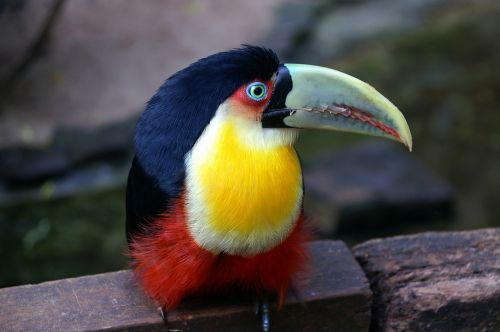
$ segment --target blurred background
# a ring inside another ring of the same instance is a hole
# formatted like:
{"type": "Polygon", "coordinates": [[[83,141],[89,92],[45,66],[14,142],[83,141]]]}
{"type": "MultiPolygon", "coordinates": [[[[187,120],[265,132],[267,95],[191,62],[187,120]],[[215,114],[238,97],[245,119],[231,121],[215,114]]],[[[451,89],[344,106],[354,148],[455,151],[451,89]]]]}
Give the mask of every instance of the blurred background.
{"type": "Polygon", "coordinates": [[[247,43],[272,47],[283,61],[314,64],[333,67],[369,82],[398,106],[406,116],[414,137],[414,151],[410,154],[401,146],[390,141],[330,132],[303,132],[297,147],[305,165],[306,209],[317,230],[318,237],[339,238],[351,245],[375,237],[435,230],[473,229],[500,225],[500,3],[496,0],[332,0],[328,1],[284,0],[225,1],[221,0],[159,0],[137,1],[115,0],[0,0],[0,262],[0,287],[82,275],[126,268],[124,222],[124,186],[131,157],[134,125],[147,100],[167,77],[201,57],[247,43]]]}

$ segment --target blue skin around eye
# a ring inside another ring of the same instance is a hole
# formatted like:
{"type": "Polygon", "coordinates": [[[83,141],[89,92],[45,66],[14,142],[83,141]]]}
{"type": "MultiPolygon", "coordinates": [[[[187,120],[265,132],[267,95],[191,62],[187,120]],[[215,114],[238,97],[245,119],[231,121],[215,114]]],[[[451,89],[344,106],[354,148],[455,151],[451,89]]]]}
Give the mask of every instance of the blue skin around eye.
{"type": "Polygon", "coordinates": [[[256,101],[260,101],[264,99],[267,95],[267,87],[264,83],[260,82],[254,82],[247,87],[246,92],[248,96],[249,97],[254,100],[256,101]],[[256,97],[251,94],[251,92],[250,92],[253,87],[261,87],[263,90],[262,96],[260,97],[256,97]]]}

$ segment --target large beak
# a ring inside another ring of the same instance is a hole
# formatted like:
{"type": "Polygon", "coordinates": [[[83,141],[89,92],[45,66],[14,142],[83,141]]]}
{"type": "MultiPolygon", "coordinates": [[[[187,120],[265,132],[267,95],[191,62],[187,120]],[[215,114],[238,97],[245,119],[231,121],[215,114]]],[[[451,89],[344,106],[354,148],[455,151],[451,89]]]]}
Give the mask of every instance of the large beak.
{"type": "Polygon", "coordinates": [[[351,132],[383,137],[399,141],[407,146],[411,152],[412,144],[411,134],[407,123],[401,112],[386,98],[369,85],[356,78],[335,70],[318,66],[295,64],[281,64],[277,73],[275,87],[271,101],[262,115],[262,127],[272,128],[289,127],[311,129],[324,129],[351,132]]]}

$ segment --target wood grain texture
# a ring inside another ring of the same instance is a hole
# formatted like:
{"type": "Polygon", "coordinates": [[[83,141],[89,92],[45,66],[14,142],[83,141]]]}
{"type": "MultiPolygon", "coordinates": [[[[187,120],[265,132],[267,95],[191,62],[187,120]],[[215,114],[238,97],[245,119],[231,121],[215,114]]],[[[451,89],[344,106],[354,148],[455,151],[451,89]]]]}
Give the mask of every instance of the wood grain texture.
{"type": "MultiPolygon", "coordinates": [[[[259,320],[255,317],[253,299],[249,296],[232,296],[190,299],[177,310],[168,314],[169,324],[165,327],[155,304],[145,296],[137,286],[130,271],[120,271],[98,275],[53,281],[35,285],[29,285],[0,289],[0,330],[4,331],[144,331],[189,331],[259,331],[259,320]]],[[[289,293],[284,308],[278,312],[272,310],[272,331],[368,331],[370,322],[371,292],[363,272],[347,247],[341,241],[318,241],[312,243],[313,269],[309,280],[300,292],[303,303],[289,293]]]]}
{"type": "Polygon", "coordinates": [[[371,240],[355,247],[353,251],[369,278],[374,297],[373,306],[372,331],[500,331],[500,228],[461,232],[424,233],[410,236],[401,236],[384,239],[371,240]]]}

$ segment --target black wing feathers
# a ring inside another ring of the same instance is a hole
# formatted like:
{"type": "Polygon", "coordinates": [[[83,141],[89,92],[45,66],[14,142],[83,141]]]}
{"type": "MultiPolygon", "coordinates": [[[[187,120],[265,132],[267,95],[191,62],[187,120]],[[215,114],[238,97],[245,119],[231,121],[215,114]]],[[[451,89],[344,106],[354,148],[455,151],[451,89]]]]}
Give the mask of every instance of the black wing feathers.
{"type": "Polygon", "coordinates": [[[126,223],[127,241],[130,242],[133,234],[143,233],[146,228],[150,217],[160,214],[166,209],[169,200],[167,194],[159,188],[158,183],[150,176],[145,173],[141,165],[137,161],[135,157],[129,173],[126,194],[126,223]]]}

